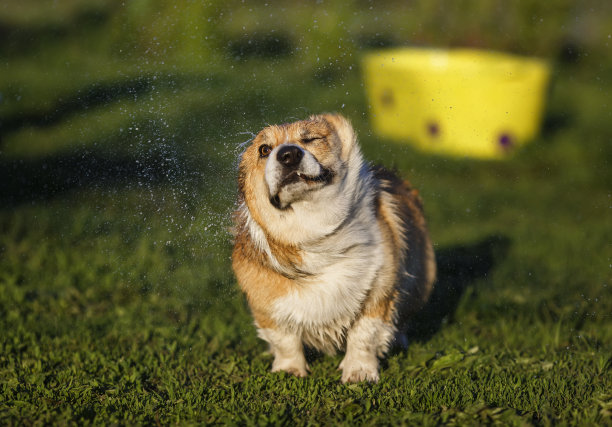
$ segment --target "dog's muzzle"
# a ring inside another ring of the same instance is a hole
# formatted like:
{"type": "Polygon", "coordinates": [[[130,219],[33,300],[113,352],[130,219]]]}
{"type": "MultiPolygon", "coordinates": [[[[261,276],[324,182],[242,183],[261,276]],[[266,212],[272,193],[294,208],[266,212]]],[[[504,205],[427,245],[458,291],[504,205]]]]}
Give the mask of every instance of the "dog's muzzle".
{"type": "Polygon", "coordinates": [[[322,166],[313,155],[298,145],[288,144],[282,144],[275,149],[271,154],[266,165],[266,179],[270,192],[270,203],[277,208],[284,209],[293,201],[300,198],[300,194],[303,194],[314,189],[313,185],[330,183],[333,175],[330,171],[322,166]],[[288,187],[292,184],[297,184],[301,182],[306,186],[292,187],[288,187]],[[283,191],[286,187],[293,189],[283,191]]]}

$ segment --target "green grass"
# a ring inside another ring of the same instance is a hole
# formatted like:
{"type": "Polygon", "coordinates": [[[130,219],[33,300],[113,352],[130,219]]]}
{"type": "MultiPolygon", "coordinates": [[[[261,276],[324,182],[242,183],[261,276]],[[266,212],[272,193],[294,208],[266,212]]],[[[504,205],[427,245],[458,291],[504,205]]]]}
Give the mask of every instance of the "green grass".
{"type": "Polygon", "coordinates": [[[359,1],[350,9],[336,4],[325,13],[310,6],[289,8],[287,21],[341,19],[346,25],[325,34],[308,31],[308,26],[287,25],[286,35],[297,51],[292,54],[245,49],[243,33],[260,34],[264,25],[278,25],[277,12],[259,4],[253,13],[213,2],[205,8],[177,14],[151,1],[148,13],[137,18],[113,2],[70,1],[36,14],[27,3],[0,8],[0,23],[11,31],[1,44],[0,163],[0,424],[336,424],[413,424],[612,425],[612,315],[610,186],[612,61],[607,55],[609,15],[578,6],[568,22],[567,4],[556,14],[545,14],[538,2],[525,2],[496,28],[490,28],[490,7],[478,14],[452,9],[459,18],[441,32],[435,25],[443,9],[418,3],[411,11],[397,5],[397,14],[378,13],[359,1]],[[241,144],[267,123],[282,122],[320,111],[340,111],[354,121],[367,159],[395,167],[420,189],[440,264],[440,281],[433,303],[415,325],[409,350],[390,354],[384,363],[379,384],[340,384],[340,358],[309,354],[312,371],[307,379],[269,373],[271,358],[255,333],[250,314],[230,269],[230,216],[235,196],[235,166],[241,144]],[[546,53],[556,66],[542,136],[506,162],[493,162],[432,156],[371,134],[358,60],[364,46],[392,36],[454,46],[476,36],[476,45],[528,53],[546,53]],[[210,40],[201,45],[190,45],[195,28],[164,34],[168,22],[186,22],[195,13],[210,13],[210,40]],[[166,57],[156,50],[146,53],[148,35],[165,37],[157,49],[172,46],[172,36],[183,41],[166,57]],[[535,43],[532,16],[545,16],[546,34],[535,43]],[[556,62],[562,42],[570,41],[579,55],[556,62]],[[337,53],[338,40],[343,47],[340,60],[316,62],[315,49],[321,59],[337,53]],[[591,31],[577,32],[569,22],[588,22],[591,31]],[[87,30],[73,25],[89,15],[87,30]],[[163,9],[166,21],[155,18],[155,7],[163,9]]]}

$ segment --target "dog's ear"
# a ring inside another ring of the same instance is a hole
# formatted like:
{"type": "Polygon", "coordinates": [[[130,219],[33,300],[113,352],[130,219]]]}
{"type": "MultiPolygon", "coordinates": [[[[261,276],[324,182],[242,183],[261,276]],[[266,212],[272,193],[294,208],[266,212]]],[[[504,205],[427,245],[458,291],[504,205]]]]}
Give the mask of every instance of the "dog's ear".
{"type": "Polygon", "coordinates": [[[356,145],[356,136],[353,127],[347,119],[341,115],[337,114],[324,114],[320,116],[332,126],[337,134],[342,144],[342,156],[344,159],[348,159],[351,152],[356,145]]]}

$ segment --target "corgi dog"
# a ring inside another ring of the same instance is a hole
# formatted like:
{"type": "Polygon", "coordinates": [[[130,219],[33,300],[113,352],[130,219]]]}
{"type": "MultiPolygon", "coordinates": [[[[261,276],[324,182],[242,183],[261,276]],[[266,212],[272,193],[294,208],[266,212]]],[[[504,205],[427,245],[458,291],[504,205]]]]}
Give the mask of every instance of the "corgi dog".
{"type": "Polygon", "coordinates": [[[338,350],[346,352],[340,365],[342,382],[379,381],[379,362],[393,342],[406,346],[405,331],[412,315],[428,300],[435,280],[435,260],[418,193],[392,172],[365,162],[351,124],[341,115],[325,114],[292,123],[269,126],[259,132],[241,156],[238,175],[239,200],[234,216],[234,243],[232,265],[240,287],[246,296],[259,336],[269,343],[274,359],[271,372],[283,371],[302,377],[307,375],[308,367],[304,354],[304,345],[331,355],[338,350]]]}

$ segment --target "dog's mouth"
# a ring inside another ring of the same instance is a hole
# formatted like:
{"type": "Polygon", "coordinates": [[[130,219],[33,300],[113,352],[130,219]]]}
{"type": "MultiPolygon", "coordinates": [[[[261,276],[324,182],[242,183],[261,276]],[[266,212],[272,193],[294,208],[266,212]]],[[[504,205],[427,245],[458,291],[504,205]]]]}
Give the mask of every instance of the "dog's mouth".
{"type": "Polygon", "coordinates": [[[307,183],[321,183],[326,184],[330,183],[333,178],[333,173],[330,169],[323,168],[320,174],[315,176],[309,175],[299,171],[290,171],[282,180],[279,189],[285,186],[296,182],[303,181],[307,183]]]}
{"type": "Polygon", "coordinates": [[[310,176],[300,172],[295,172],[295,173],[299,179],[309,182],[319,182],[328,183],[332,181],[333,175],[332,171],[324,168],[321,174],[314,176],[310,176]]]}
{"type": "Polygon", "coordinates": [[[321,184],[326,185],[332,182],[334,175],[332,171],[326,168],[322,168],[321,174],[314,176],[305,174],[305,173],[297,171],[293,171],[287,174],[283,179],[279,188],[279,192],[276,194],[270,197],[270,203],[279,210],[287,209],[290,205],[283,206],[279,196],[280,190],[284,187],[290,184],[302,181],[309,185],[320,183],[321,184]]]}

